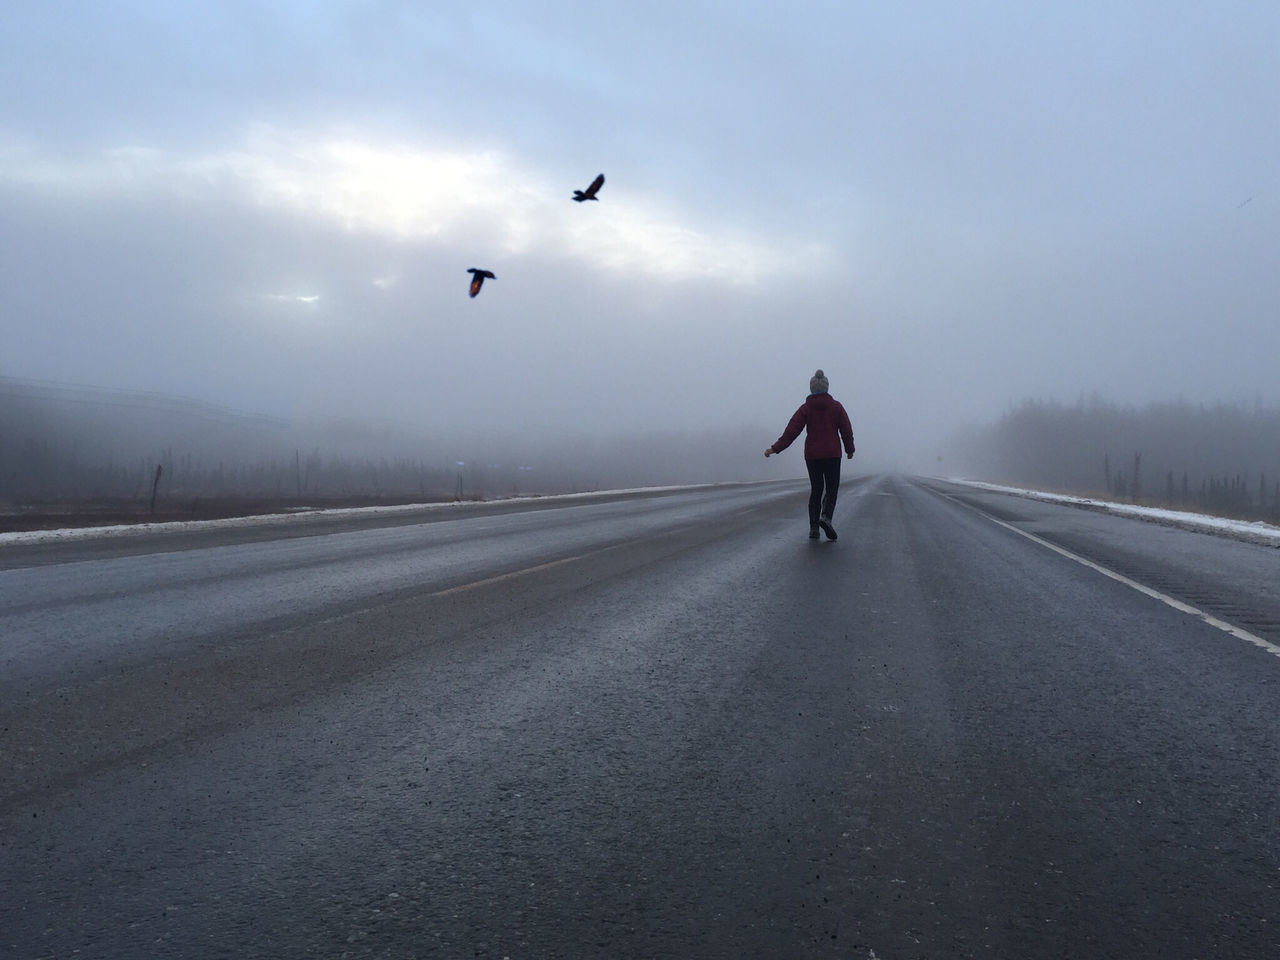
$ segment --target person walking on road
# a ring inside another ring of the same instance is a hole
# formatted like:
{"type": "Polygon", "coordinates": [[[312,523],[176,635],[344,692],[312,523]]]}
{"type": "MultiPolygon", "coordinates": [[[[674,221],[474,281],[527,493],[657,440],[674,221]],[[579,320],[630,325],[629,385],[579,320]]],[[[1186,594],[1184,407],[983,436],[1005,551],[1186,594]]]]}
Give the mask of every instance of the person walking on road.
{"type": "Polygon", "coordinates": [[[804,454],[811,485],[808,509],[810,524],[809,539],[818,539],[820,529],[833,541],[838,539],[832,521],[839,486],[841,445],[850,460],[854,455],[855,447],[850,420],[842,404],[830,396],[828,380],[822,369],[818,369],[810,380],[808,397],[792,416],[781,436],[763,452],[766,458],[783,451],[797,438],[802,430],[806,431],[804,454]]]}

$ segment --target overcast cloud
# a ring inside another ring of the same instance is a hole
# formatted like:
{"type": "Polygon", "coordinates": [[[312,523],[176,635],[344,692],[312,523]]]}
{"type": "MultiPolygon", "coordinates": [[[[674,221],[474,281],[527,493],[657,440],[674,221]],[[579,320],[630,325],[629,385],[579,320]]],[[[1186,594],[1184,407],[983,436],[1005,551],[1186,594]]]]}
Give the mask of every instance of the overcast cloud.
{"type": "Polygon", "coordinates": [[[820,365],[852,415],[864,465],[921,465],[953,424],[992,418],[1025,396],[1066,400],[1097,391],[1114,400],[1280,401],[1280,6],[1270,0],[1213,3],[465,4],[398,2],[136,2],[17,4],[0,36],[0,375],[176,393],[254,413],[379,419],[498,434],[624,433],[763,424],[760,449],[777,435],[820,365]],[[568,199],[601,171],[609,178],[596,204],[568,199]],[[475,301],[466,297],[470,266],[496,273],[475,301]]]}

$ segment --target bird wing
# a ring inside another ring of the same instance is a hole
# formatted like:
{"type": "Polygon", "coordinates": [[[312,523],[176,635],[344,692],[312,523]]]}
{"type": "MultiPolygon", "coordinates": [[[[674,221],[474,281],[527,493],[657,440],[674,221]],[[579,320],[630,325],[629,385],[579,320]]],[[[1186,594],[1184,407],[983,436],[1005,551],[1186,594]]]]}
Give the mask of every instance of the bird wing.
{"type": "Polygon", "coordinates": [[[604,173],[601,173],[594,179],[585,192],[585,196],[593,197],[603,185],[605,181],[604,173]]]}
{"type": "Polygon", "coordinates": [[[473,298],[479,293],[485,278],[496,279],[496,275],[487,269],[473,268],[468,268],[468,272],[472,274],[472,280],[470,286],[470,296],[473,298]]]}

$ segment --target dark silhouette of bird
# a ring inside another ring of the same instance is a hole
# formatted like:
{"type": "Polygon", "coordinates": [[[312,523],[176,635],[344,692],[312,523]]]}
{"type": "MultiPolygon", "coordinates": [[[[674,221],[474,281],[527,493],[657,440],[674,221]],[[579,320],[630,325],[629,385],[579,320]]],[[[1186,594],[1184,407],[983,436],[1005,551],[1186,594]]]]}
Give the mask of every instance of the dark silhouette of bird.
{"type": "Polygon", "coordinates": [[[585,190],[574,190],[573,199],[577,202],[582,202],[588,200],[598,200],[597,193],[603,185],[605,181],[604,173],[600,173],[585,190]]]}
{"type": "Polygon", "coordinates": [[[475,298],[480,291],[485,278],[492,279],[496,279],[496,276],[491,272],[487,270],[475,268],[470,268],[466,271],[473,275],[470,286],[470,297],[475,298]]]}

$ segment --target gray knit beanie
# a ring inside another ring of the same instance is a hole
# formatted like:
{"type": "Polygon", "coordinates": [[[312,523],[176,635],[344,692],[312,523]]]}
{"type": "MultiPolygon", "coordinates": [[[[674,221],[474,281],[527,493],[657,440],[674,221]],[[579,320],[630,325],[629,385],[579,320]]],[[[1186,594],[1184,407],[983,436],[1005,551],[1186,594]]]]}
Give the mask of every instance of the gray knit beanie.
{"type": "Polygon", "coordinates": [[[810,394],[824,394],[828,392],[829,386],[829,382],[822,369],[818,369],[810,380],[809,385],[810,394]]]}

